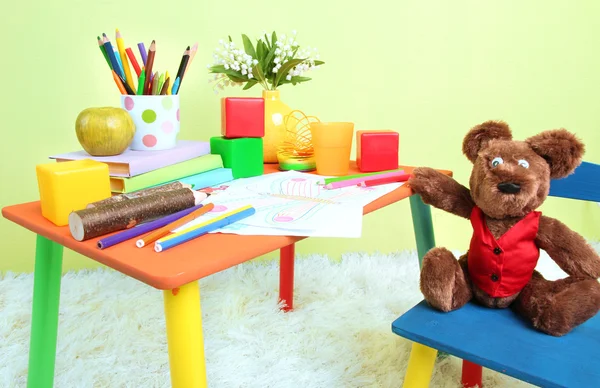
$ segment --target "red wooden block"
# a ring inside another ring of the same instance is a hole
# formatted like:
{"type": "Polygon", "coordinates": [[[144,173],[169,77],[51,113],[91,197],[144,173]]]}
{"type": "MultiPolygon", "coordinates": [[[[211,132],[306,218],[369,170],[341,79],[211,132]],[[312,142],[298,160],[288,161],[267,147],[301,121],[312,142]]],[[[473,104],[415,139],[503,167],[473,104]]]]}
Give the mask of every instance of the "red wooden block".
{"type": "Polygon", "coordinates": [[[391,130],[361,130],[356,132],[357,140],[357,163],[358,167],[361,172],[373,172],[397,169],[399,160],[399,134],[391,130]]]}
{"type": "Polygon", "coordinates": [[[227,138],[260,137],[264,137],[264,98],[258,98],[228,97],[221,99],[221,135],[227,138]]]}

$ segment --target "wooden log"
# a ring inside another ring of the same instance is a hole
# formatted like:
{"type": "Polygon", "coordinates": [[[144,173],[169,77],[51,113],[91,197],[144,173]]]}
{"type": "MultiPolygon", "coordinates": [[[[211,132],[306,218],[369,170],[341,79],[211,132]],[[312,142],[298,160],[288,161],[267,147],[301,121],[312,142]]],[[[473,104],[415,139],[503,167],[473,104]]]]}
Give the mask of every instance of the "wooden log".
{"type": "Polygon", "coordinates": [[[104,205],[123,201],[153,194],[160,192],[162,192],[184,188],[189,188],[193,187],[189,184],[178,181],[174,181],[163,185],[140,190],[129,193],[118,194],[105,199],[88,204],[86,208],[91,208],[104,205]]]}
{"type": "Polygon", "coordinates": [[[74,239],[82,241],[121,230],[131,228],[143,222],[166,216],[199,204],[206,198],[206,194],[187,188],[175,190],[170,190],[136,198],[72,212],[69,216],[69,228],[74,239]]]}

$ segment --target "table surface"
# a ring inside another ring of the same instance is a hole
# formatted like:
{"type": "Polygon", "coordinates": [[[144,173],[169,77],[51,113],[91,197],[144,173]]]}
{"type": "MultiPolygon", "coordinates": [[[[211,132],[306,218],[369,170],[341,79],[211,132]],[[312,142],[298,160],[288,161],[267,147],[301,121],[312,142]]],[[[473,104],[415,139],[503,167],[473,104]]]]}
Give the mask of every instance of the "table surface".
{"type": "Polygon", "coordinates": [[[470,361],[482,366],[511,376],[537,386],[550,387],[600,387],[600,313],[564,336],[556,337],[537,331],[527,322],[510,309],[493,309],[470,303],[450,313],[445,313],[435,310],[422,301],[392,323],[393,332],[405,338],[470,361]]]}
{"type": "MultiPolygon", "coordinates": [[[[101,250],[97,246],[97,242],[108,235],[80,242],[72,238],[68,226],[58,227],[42,216],[40,202],[36,201],[2,208],[2,216],[37,234],[41,235],[70,249],[158,289],[172,289],[194,281],[302,240],[307,237],[277,236],[247,236],[228,234],[209,234],[185,243],[158,254],[152,250],[153,244],[141,249],[136,247],[132,240],[101,250]]],[[[406,184],[365,206],[364,215],[406,198],[414,194],[406,184]]],[[[277,164],[265,164],[264,174],[278,172],[277,164]]],[[[356,164],[352,161],[349,175],[359,173],[356,164]]],[[[398,166],[410,174],[413,168],[406,166],[398,166]]],[[[451,175],[451,171],[439,170],[446,174],[451,175]]]]}

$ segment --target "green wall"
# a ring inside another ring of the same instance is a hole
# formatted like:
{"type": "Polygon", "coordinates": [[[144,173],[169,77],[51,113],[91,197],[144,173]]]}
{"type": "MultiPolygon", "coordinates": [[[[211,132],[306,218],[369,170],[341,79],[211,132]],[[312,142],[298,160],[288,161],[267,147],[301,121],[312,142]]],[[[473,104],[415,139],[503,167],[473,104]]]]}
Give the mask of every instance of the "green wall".
{"type": "MultiPolygon", "coordinates": [[[[256,37],[264,30],[286,32],[297,29],[299,44],[318,47],[325,64],[306,85],[281,87],[282,99],[291,106],[326,120],[352,120],[358,129],[393,129],[401,132],[401,163],[451,169],[459,181],[466,184],[471,166],[461,154],[461,139],[471,126],[488,119],[503,119],[512,125],[516,137],[521,139],[546,129],[564,127],[576,132],[587,144],[586,160],[600,164],[599,96],[600,76],[600,1],[397,1],[343,2],[308,0],[302,2],[192,1],[114,1],[90,2],[63,0],[59,2],[11,2],[2,23],[3,49],[2,150],[0,206],[38,199],[35,165],[46,162],[49,154],[79,149],[74,130],[75,116],[86,107],[119,105],[119,95],[96,43],[96,36],[106,31],[114,42],[114,31],[118,26],[130,46],[156,38],[158,49],[154,67],[175,73],[184,47],[197,41],[200,49],[182,87],[182,138],[206,139],[219,132],[219,96],[260,95],[258,87],[245,93],[235,88],[215,97],[209,83],[206,67],[219,40],[230,35],[239,42],[241,32],[256,37]]],[[[322,252],[336,256],[345,251],[389,251],[414,248],[408,200],[366,217],[363,239],[309,239],[299,245],[299,253],[322,252]]],[[[600,239],[600,208],[597,204],[551,199],[541,208],[546,214],[557,217],[588,238],[600,239]]],[[[0,225],[3,247],[0,270],[31,271],[35,236],[2,219],[0,225]]],[[[468,244],[470,228],[468,222],[434,210],[437,244],[463,250],[468,244]]],[[[92,266],[92,262],[68,251],[64,269],[92,266]]]]}

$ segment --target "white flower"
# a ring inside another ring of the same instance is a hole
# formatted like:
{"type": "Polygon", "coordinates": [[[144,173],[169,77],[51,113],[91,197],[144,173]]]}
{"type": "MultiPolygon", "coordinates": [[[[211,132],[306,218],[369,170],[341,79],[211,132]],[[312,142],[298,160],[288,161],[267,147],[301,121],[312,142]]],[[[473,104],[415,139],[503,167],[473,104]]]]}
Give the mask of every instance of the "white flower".
{"type": "Polygon", "coordinates": [[[286,81],[287,79],[288,81],[292,79],[292,76],[291,75],[287,75],[286,77],[286,81]]]}
{"type": "Polygon", "coordinates": [[[231,67],[226,63],[225,62],[224,67],[225,69],[229,69],[231,67]]]}
{"type": "Polygon", "coordinates": [[[297,33],[297,31],[296,30],[292,30],[292,34],[295,36],[297,33]]]}
{"type": "Polygon", "coordinates": [[[247,70],[246,69],[242,69],[241,72],[242,75],[246,75],[247,74],[247,70]]]}
{"type": "Polygon", "coordinates": [[[255,65],[259,63],[259,61],[255,59],[254,59],[252,63],[255,65]]]}

